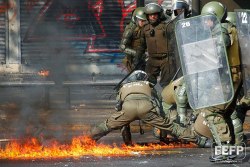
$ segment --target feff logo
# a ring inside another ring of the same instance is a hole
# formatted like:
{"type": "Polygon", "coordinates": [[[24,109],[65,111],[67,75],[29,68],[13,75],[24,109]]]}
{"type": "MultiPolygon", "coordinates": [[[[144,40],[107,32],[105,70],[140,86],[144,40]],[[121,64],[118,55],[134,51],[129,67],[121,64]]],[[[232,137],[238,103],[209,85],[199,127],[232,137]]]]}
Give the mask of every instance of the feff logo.
{"type": "Polygon", "coordinates": [[[236,157],[235,160],[235,161],[239,161],[243,160],[246,156],[246,149],[245,142],[244,144],[243,142],[241,146],[233,146],[225,145],[219,146],[215,146],[212,152],[215,156],[221,155],[225,156],[229,156],[234,155],[236,157]]]}
{"type": "Polygon", "coordinates": [[[215,146],[215,155],[231,155],[235,153],[237,154],[235,155],[241,155],[244,151],[244,147],[242,146],[215,146]]]}

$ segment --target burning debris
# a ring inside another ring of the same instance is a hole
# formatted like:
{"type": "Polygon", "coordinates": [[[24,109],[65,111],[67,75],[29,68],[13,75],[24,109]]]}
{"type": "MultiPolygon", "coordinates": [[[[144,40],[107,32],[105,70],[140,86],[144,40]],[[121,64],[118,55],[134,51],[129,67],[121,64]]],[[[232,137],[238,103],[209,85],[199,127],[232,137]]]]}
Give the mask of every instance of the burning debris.
{"type": "Polygon", "coordinates": [[[42,70],[38,72],[38,75],[44,77],[48,77],[50,75],[50,71],[48,70],[42,70]]]}
{"type": "Polygon", "coordinates": [[[115,156],[113,157],[120,156],[136,156],[149,154],[150,149],[152,151],[151,154],[155,154],[153,152],[157,150],[165,149],[170,148],[191,148],[195,146],[191,144],[172,144],[168,145],[156,144],[140,145],[136,144],[133,146],[127,146],[123,145],[119,148],[115,143],[113,146],[101,144],[97,144],[97,143],[86,136],[81,136],[73,138],[70,144],[61,144],[55,140],[50,142],[46,144],[42,144],[39,140],[35,138],[31,138],[23,140],[15,140],[11,141],[4,146],[4,148],[0,148],[0,159],[9,159],[16,160],[20,159],[24,160],[31,159],[49,159],[72,158],[79,158],[83,156],[115,156]]]}

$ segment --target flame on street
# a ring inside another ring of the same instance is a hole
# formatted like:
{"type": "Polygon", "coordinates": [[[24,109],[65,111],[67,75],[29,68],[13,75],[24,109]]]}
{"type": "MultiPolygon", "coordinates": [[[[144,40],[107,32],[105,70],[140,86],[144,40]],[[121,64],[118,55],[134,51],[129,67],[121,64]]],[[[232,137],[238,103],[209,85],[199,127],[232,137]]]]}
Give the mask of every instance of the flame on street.
{"type": "Polygon", "coordinates": [[[44,77],[48,77],[50,75],[50,71],[48,70],[42,70],[38,72],[38,75],[44,77]]]}
{"type": "Polygon", "coordinates": [[[191,144],[172,144],[168,145],[156,144],[150,144],[146,146],[137,145],[131,146],[127,146],[123,145],[119,147],[113,143],[113,146],[110,145],[98,144],[86,136],[79,136],[81,137],[76,137],[72,139],[71,143],[67,144],[61,144],[56,141],[51,142],[45,145],[41,144],[38,139],[34,138],[29,139],[12,141],[6,144],[5,148],[0,148],[0,159],[10,159],[14,160],[23,159],[21,160],[30,159],[46,159],[69,158],[79,158],[83,156],[132,156],[145,155],[147,150],[158,150],[168,148],[190,148],[195,146],[191,144]]]}

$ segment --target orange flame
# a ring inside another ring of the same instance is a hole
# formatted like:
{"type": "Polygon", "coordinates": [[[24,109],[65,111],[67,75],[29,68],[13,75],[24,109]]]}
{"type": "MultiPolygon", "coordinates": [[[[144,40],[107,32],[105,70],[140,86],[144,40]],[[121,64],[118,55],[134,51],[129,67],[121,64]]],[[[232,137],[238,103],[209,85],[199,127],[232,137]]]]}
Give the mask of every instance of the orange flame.
{"type": "Polygon", "coordinates": [[[86,136],[81,136],[73,138],[70,144],[60,144],[56,141],[51,142],[49,146],[44,146],[35,138],[27,139],[23,141],[13,141],[7,144],[4,148],[0,148],[0,159],[10,159],[14,160],[21,159],[49,159],[68,158],[72,157],[73,158],[79,158],[83,156],[130,156],[141,155],[146,154],[145,150],[157,150],[167,148],[175,148],[182,147],[189,148],[194,146],[190,144],[166,145],[154,144],[150,144],[147,146],[142,146],[138,145],[132,146],[126,146],[124,145],[120,148],[113,144],[113,146],[101,144],[97,144],[97,143],[86,136]]]}
{"type": "Polygon", "coordinates": [[[50,73],[50,71],[48,70],[42,70],[38,72],[38,75],[45,77],[48,77],[50,73]]]}

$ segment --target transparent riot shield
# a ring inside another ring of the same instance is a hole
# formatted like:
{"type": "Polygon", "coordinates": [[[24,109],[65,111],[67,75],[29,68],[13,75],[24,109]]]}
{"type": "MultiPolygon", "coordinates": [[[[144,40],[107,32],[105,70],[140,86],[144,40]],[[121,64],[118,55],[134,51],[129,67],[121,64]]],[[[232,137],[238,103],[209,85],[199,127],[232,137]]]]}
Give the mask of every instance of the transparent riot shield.
{"type": "Polygon", "coordinates": [[[243,80],[244,94],[246,98],[250,98],[250,10],[245,10],[241,9],[243,10],[235,10],[236,14],[236,22],[238,37],[241,54],[242,70],[243,76],[243,80]]]}
{"type": "Polygon", "coordinates": [[[224,41],[222,37],[221,25],[215,16],[209,15],[204,16],[199,16],[190,18],[183,20],[179,20],[176,24],[176,37],[181,64],[183,74],[187,89],[188,98],[190,106],[194,109],[199,109],[226,103],[230,101],[233,97],[233,92],[234,94],[232,83],[230,69],[228,63],[225,47],[224,41]]]}

